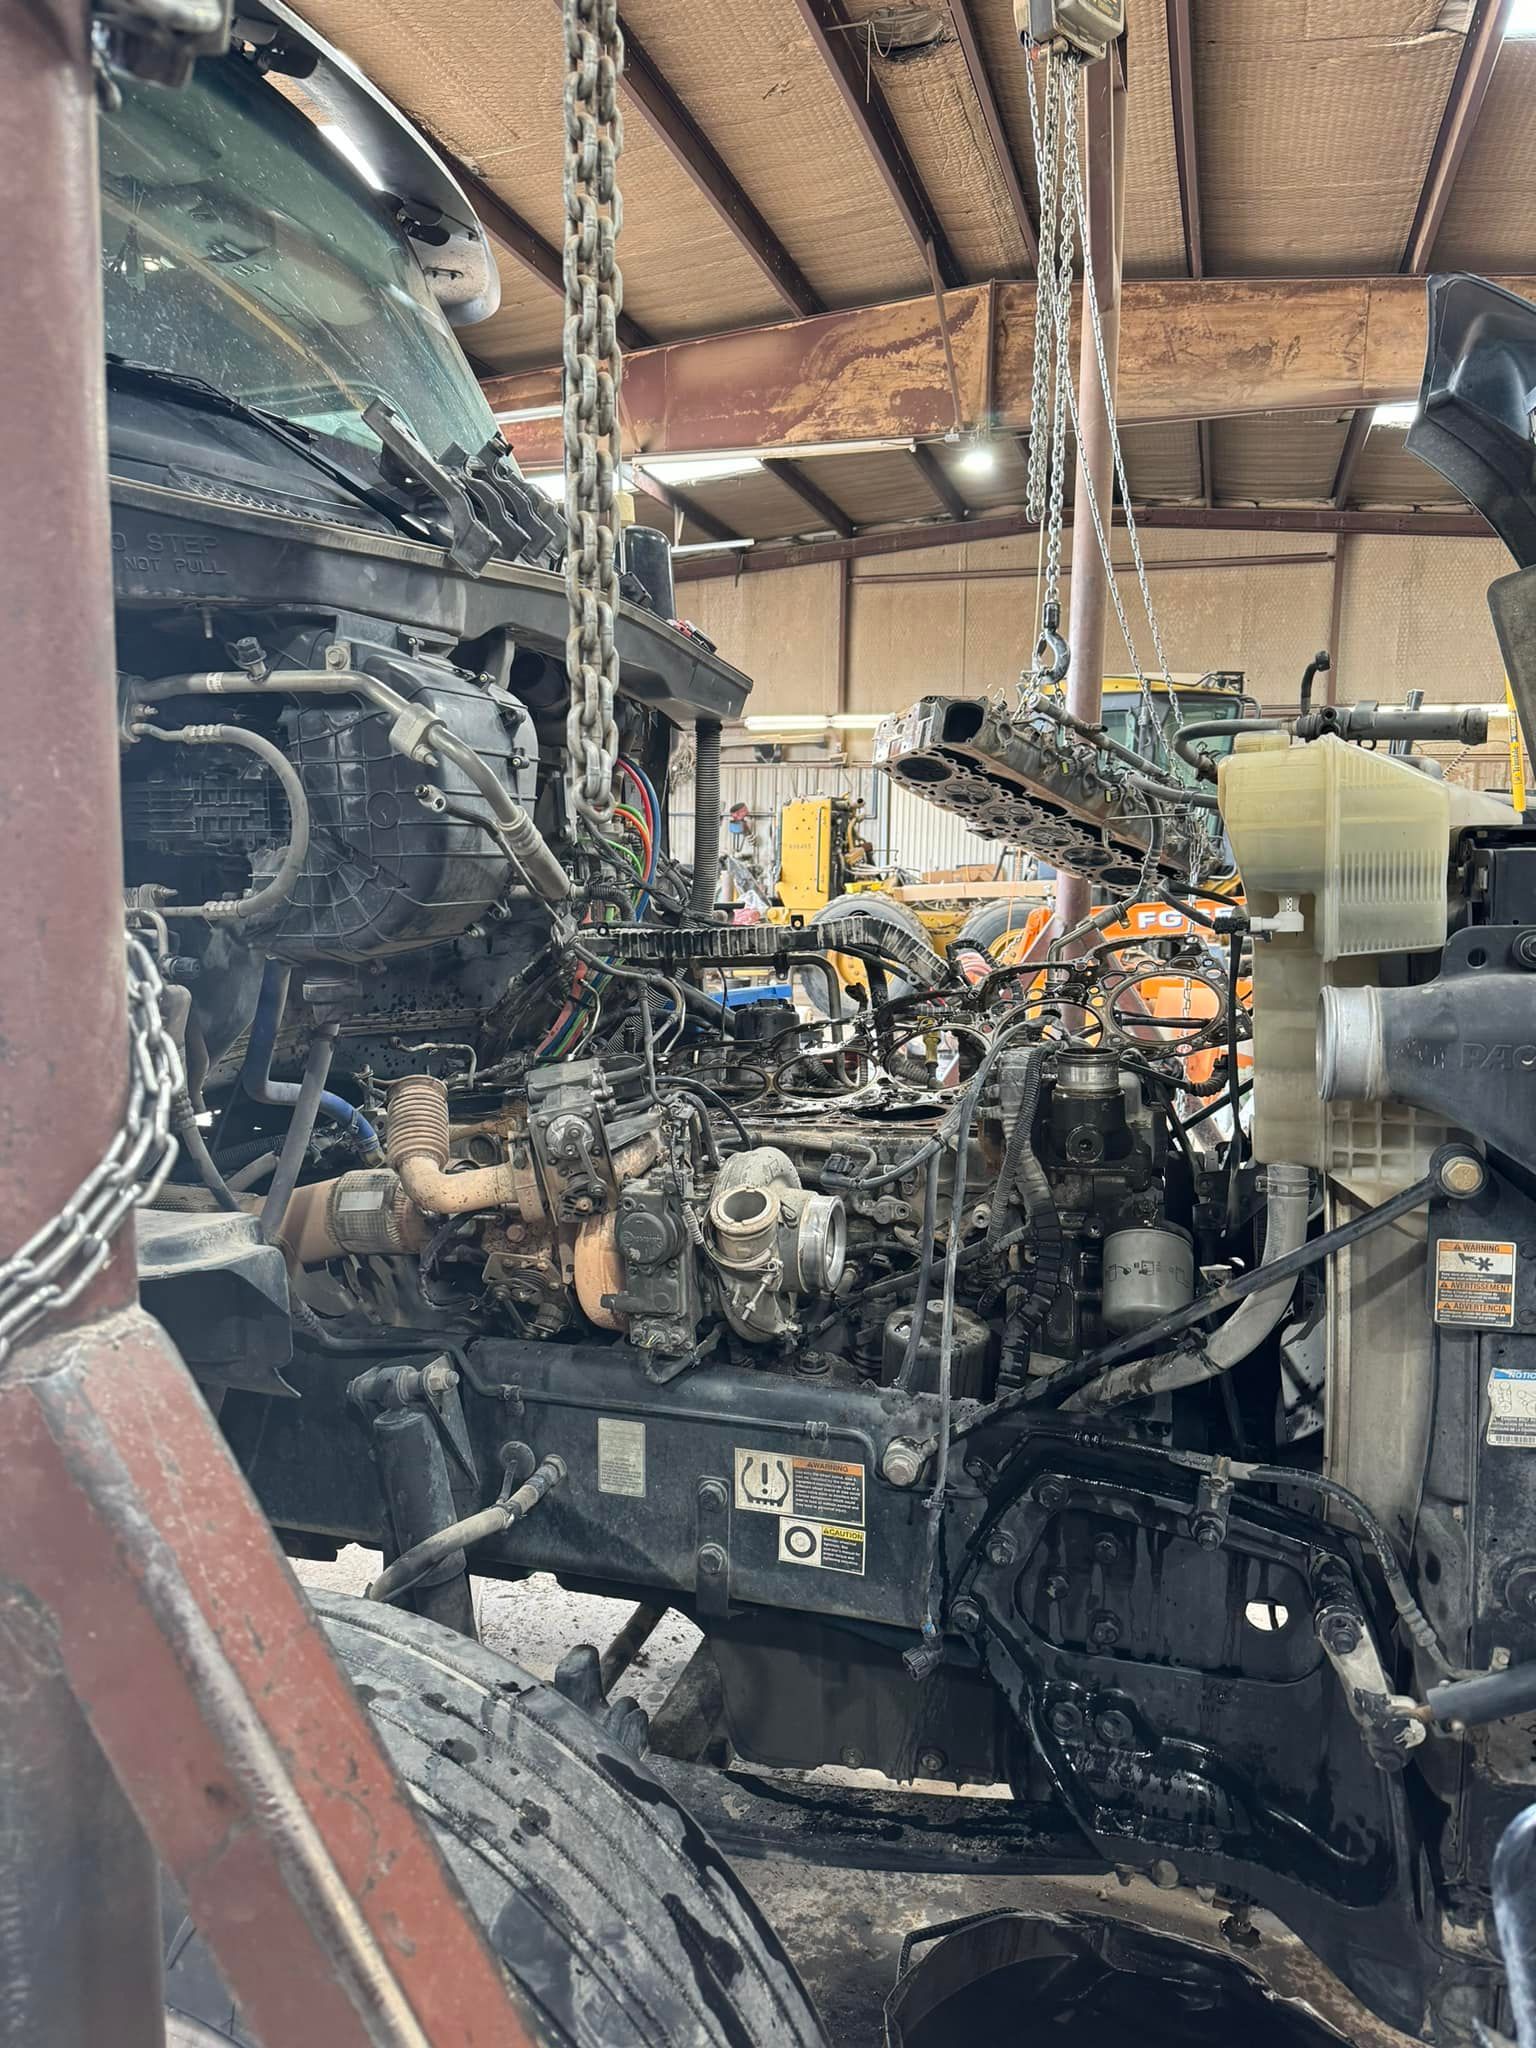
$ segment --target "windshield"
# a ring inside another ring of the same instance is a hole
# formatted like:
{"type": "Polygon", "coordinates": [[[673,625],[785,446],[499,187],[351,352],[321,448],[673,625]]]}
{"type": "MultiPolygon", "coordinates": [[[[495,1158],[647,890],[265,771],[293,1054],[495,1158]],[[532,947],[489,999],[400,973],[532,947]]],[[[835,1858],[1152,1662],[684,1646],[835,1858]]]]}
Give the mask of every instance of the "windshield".
{"type": "Polygon", "coordinates": [[[366,184],[307,119],[242,58],[199,64],[194,84],[182,93],[124,78],[121,107],[100,117],[106,347],[124,359],[210,382],[225,393],[315,431],[376,449],[377,440],[358,415],[376,396],[386,399],[435,457],[454,442],[473,452],[496,434],[495,423],[408,241],[366,184]]]}
{"type": "MultiPolygon", "coordinates": [[[[1173,751],[1172,742],[1175,730],[1167,689],[1154,688],[1152,696],[1163,738],[1154,733],[1140,688],[1105,683],[1101,721],[1109,737],[1154,760],[1177,781],[1193,785],[1196,773],[1173,751]]],[[[1181,724],[1230,719],[1235,724],[1242,716],[1243,702],[1230,692],[1204,691],[1183,686],[1177,690],[1181,724]]],[[[1234,738],[1210,737],[1199,742],[1204,751],[1218,759],[1230,753],[1234,738]]]]}

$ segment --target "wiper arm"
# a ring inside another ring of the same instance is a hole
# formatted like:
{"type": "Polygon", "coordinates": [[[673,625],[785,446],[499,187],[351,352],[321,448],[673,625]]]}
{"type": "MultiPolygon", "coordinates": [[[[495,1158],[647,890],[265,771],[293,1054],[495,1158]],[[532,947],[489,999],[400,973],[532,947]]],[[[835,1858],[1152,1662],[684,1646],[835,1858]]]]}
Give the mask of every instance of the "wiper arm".
{"type": "Polygon", "coordinates": [[[426,534],[423,525],[388,491],[371,486],[323,453],[308,431],[266,410],[249,405],[202,378],[135,362],[109,352],[106,359],[108,383],[131,383],[172,393],[208,411],[250,424],[291,449],[355,498],[399,526],[405,526],[420,537],[426,534]]]}

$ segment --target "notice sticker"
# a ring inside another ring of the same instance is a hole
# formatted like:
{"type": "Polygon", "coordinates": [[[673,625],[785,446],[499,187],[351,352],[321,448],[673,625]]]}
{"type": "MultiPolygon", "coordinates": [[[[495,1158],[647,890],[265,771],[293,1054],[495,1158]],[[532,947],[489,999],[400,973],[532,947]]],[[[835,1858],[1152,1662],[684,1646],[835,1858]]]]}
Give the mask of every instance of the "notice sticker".
{"type": "Polygon", "coordinates": [[[1489,1374],[1489,1398],[1490,1408],[1487,1438],[1488,1445],[1498,1447],[1536,1448],[1536,1372],[1495,1367],[1489,1374]]]}
{"type": "Polygon", "coordinates": [[[866,1535],[862,1528],[784,1517],[779,1524],[779,1561],[863,1576],[866,1535]]]}
{"type": "Polygon", "coordinates": [[[865,1521],[865,1469],[862,1464],[798,1457],[781,1452],[739,1448],[735,1450],[735,1503],[737,1510],[860,1525],[865,1521]]]}
{"type": "Polygon", "coordinates": [[[641,1421],[607,1417],[598,1417],[598,1488],[601,1493],[638,1498],[646,1496],[646,1425],[641,1421]]]}
{"type": "Polygon", "coordinates": [[[1436,1253],[1434,1319],[1439,1324],[1510,1328],[1514,1322],[1517,1247],[1510,1241],[1447,1239],[1439,1240],[1436,1253]]]}

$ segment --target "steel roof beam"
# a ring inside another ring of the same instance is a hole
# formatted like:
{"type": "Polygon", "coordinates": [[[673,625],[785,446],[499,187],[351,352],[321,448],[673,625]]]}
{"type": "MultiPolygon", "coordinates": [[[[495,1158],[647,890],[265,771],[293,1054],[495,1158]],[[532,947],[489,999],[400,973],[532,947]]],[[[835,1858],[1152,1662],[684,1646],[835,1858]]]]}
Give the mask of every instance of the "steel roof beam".
{"type": "Polygon", "coordinates": [[[971,0],[948,0],[949,13],[1015,220],[1030,266],[1038,264],[1038,236],[1020,169],[991,80],[990,73],[977,38],[971,0]]]}
{"type": "Polygon", "coordinates": [[[841,0],[796,0],[815,46],[831,73],[848,110],[914,243],[925,258],[930,245],[942,283],[951,287],[964,283],[964,275],[867,56],[868,25],[850,19],[841,0]]]}
{"type": "Polygon", "coordinates": [[[854,524],[831,497],[807,475],[802,465],[789,459],[770,457],[763,461],[764,470],[791,491],[817,518],[821,524],[835,534],[845,538],[853,536],[854,524]]]}

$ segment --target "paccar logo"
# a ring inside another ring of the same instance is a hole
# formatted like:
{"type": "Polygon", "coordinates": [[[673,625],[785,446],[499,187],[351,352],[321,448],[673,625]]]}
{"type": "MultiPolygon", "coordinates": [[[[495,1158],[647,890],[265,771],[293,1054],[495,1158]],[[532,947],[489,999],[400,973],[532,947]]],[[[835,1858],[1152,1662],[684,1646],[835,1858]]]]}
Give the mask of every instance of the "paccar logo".
{"type": "Polygon", "coordinates": [[[1508,1072],[1536,1068],[1536,1044],[1486,1044],[1473,1041],[1463,1043],[1460,1048],[1460,1063],[1465,1070],[1508,1072]]]}

